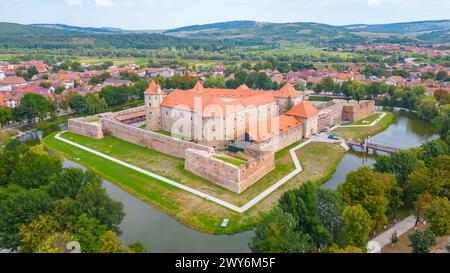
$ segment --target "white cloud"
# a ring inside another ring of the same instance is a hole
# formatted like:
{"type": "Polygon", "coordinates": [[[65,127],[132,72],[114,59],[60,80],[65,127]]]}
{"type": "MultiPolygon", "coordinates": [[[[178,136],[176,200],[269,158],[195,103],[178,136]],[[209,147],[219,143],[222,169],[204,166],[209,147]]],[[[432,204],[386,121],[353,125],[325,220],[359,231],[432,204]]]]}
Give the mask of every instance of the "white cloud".
{"type": "Polygon", "coordinates": [[[66,0],[66,3],[70,6],[78,6],[82,5],[82,0],[66,0]]]}
{"type": "Polygon", "coordinates": [[[115,5],[112,0],[95,0],[95,4],[98,6],[113,6],[115,5]]]}

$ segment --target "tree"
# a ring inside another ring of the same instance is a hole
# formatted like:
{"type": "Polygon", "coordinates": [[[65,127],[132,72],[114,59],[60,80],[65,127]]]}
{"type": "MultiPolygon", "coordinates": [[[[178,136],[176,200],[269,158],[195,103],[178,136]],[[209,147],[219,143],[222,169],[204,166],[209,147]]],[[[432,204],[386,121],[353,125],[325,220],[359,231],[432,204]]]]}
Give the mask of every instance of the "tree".
{"type": "Polygon", "coordinates": [[[424,144],[421,146],[422,150],[422,152],[420,156],[420,159],[424,161],[427,165],[430,165],[433,159],[441,155],[448,155],[449,153],[449,146],[443,141],[439,140],[435,140],[433,141],[429,141],[424,144]]]}
{"type": "Polygon", "coordinates": [[[340,248],[338,245],[334,244],[333,245],[325,247],[322,252],[323,253],[364,253],[364,250],[361,248],[353,246],[347,246],[343,248],[340,248]]]}
{"type": "Polygon", "coordinates": [[[284,211],[291,214],[296,219],[297,223],[296,230],[311,236],[317,246],[326,245],[332,243],[332,237],[330,233],[321,221],[318,211],[318,207],[319,203],[317,194],[318,188],[315,184],[309,182],[302,185],[297,189],[284,193],[280,199],[279,204],[280,208],[284,211]]]}
{"type": "Polygon", "coordinates": [[[403,186],[409,174],[410,174],[415,170],[418,165],[418,160],[416,156],[412,151],[408,150],[404,151],[402,151],[397,153],[392,156],[392,168],[393,172],[396,176],[400,186],[403,186]]]}
{"type": "Polygon", "coordinates": [[[418,196],[417,200],[413,202],[414,213],[416,217],[420,219],[425,217],[425,212],[426,210],[430,205],[434,198],[431,194],[427,193],[425,193],[418,196]]]}
{"type": "Polygon", "coordinates": [[[20,245],[21,238],[19,234],[19,227],[22,225],[27,225],[29,224],[40,215],[43,215],[49,213],[53,207],[52,200],[46,192],[40,189],[27,190],[21,189],[17,189],[7,194],[5,198],[0,200],[0,248],[16,250],[20,245]]]}
{"type": "Polygon", "coordinates": [[[369,167],[364,167],[348,174],[345,182],[338,187],[338,190],[342,195],[344,202],[349,206],[360,205],[369,212],[374,224],[377,226],[383,225],[387,222],[386,213],[388,206],[388,199],[385,194],[386,186],[382,178],[374,173],[369,167]]]}
{"type": "Polygon", "coordinates": [[[101,178],[94,174],[94,173],[77,168],[66,168],[54,179],[50,182],[47,188],[48,193],[55,199],[62,199],[68,197],[74,199],[81,193],[85,190],[85,187],[89,184],[101,185],[101,178]]]}
{"type": "Polygon", "coordinates": [[[381,155],[376,158],[376,161],[374,165],[374,171],[382,173],[393,173],[393,168],[391,156],[385,155],[381,155]]]}
{"type": "Polygon", "coordinates": [[[33,220],[30,224],[26,225],[22,224],[19,229],[19,234],[21,238],[21,253],[32,253],[36,252],[38,248],[47,238],[60,230],[60,226],[58,222],[53,217],[46,215],[39,215],[37,219],[33,220]]]}
{"type": "Polygon", "coordinates": [[[13,115],[15,120],[26,120],[30,123],[35,122],[35,119],[38,118],[42,120],[46,118],[51,108],[51,103],[43,96],[39,94],[27,93],[21,98],[19,106],[14,109],[13,115]]]}
{"type": "Polygon", "coordinates": [[[424,230],[425,231],[418,230],[412,235],[409,236],[411,243],[409,246],[413,248],[413,253],[429,253],[430,249],[430,247],[436,245],[436,237],[434,233],[428,229],[424,230]]]}
{"type": "Polygon", "coordinates": [[[40,85],[41,87],[46,88],[47,88],[47,89],[52,87],[52,83],[50,82],[41,82],[40,85]]]}
{"type": "Polygon", "coordinates": [[[405,200],[408,204],[414,202],[421,194],[429,194],[433,196],[437,196],[446,197],[450,196],[450,181],[448,178],[450,175],[450,171],[448,167],[450,163],[450,156],[442,155],[435,158],[431,163],[430,168],[427,168],[423,163],[413,172],[409,175],[404,188],[405,196],[405,200]]]}
{"type": "Polygon", "coordinates": [[[118,240],[117,235],[115,232],[109,230],[104,234],[100,237],[98,253],[124,253],[126,252],[122,245],[118,240]]]}
{"type": "Polygon", "coordinates": [[[101,225],[98,220],[89,217],[85,214],[81,214],[83,215],[79,216],[74,227],[71,230],[79,242],[81,247],[81,251],[84,253],[94,253],[98,252],[100,245],[100,239],[107,231],[105,225],[101,225]]]}
{"type": "Polygon", "coordinates": [[[60,158],[56,156],[48,154],[41,145],[30,147],[25,144],[13,142],[11,144],[6,146],[2,154],[0,154],[0,184],[16,184],[27,189],[40,187],[47,184],[51,178],[57,175],[62,169],[62,162],[60,158]]]}
{"type": "Polygon", "coordinates": [[[5,125],[9,123],[12,119],[12,112],[11,108],[4,106],[0,106],[0,129],[3,130],[3,125],[5,125]]]}
{"type": "Polygon", "coordinates": [[[337,238],[342,227],[342,213],[345,206],[341,196],[337,191],[329,189],[325,189],[319,188],[317,192],[318,198],[318,215],[321,222],[333,237],[333,241],[337,238]]]}
{"type": "Polygon", "coordinates": [[[447,198],[441,198],[439,197],[434,200],[431,203],[425,210],[425,217],[428,221],[430,225],[430,230],[435,234],[439,236],[450,235],[450,204],[447,198]]]}
{"type": "Polygon", "coordinates": [[[424,118],[430,120],[434,119],[438,114],[437,102],[435,98],[431,96],[424,96],[420,98],[419,99],[416,106],[418,114],[424,118]]]}
{"type": "Polygon", "coordinates": [[[445,81],[449,79],[448,72],[445,70],[441,70],[437,72],[435,78],[438,81],[445,81]]]}
{"type": "Polygon", "coordinates": [[[85,98],[86,98],[86,113],[89,115],[94,115],[99,113],[103,113],[108,111],[108,106],[103,98],[102,98],[97,94],[87,94],[85,98]]]}
{"type": "Polygon", "coordinates": [[[55,94],[59,95],[63,93],[65,91],[65,87],[64,86],[60,86],[56,88],[54,92],[55,92],[55,94]]]}
{"type": "Polygon", "coordinates": [[[432,124],[439,130],[440,134],[442,140],[447,142],[447,144],[450,144],[450,132],[449,134],[450,126],[450,104],[445,104],[447,105],[441,105],[439,108],[439,112],[437,116],[432,120],[432,124]],[[448,140],[446,139],[449,138],[448,140]]]}
{"type": "Polygon", "coordinates": [[[87,105],[86,98],[78,94],[76,94],[70,98],[69,103],[70,108],[76,113],[78,114],[83,113],[85,113],[87,109],[87,105]]]}
{"type": "Polygon", "coordinates": [[[107,229],[111,229],[117,232],[119,231],[118,225],[120,224],[124,216],[123,207],[122,203],[111,199],[99,183],[88,183],[84,188],[84,190],[79,193],[75,199],[74,209],[74,214],[77,215],[86,214],[87,216],[98,220],[100,224],[106,225],[107,229]]]}
{"type": "Polygon", "coordinates": [[[342,241],[344,245],[350,245],[362,248],[366,247],[370,232],[371,232],[373,224],[370,215],[360,204],[346,207],[343,212],[343,222],[342,241]]]}
{"type": "Polygon", "coordinates": [[[142,242],[134,242],[128,246],[129,250],[129,252],[138,253],[148,253],[148,250],[147,250],[142,242]]]}
{"type": "Polygon", "coordinates": [[[296,219],[291,215],[279,209],[276,209],[264,217],[257,227],[255,233],[255,237],[252,238],[250,245],[252,252],[257,253],[308,253],[314,246],[310,237],[306,234],[300,233],[296,231],[296,219]]]}

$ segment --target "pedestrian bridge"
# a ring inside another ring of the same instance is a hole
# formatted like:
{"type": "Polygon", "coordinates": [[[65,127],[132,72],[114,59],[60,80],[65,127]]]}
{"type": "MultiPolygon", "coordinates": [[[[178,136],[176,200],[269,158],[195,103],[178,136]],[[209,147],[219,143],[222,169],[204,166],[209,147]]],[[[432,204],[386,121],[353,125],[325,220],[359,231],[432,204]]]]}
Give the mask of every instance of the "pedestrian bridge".
{"type": "Polygon", "coordinates": [[[347,145],[352,149],[355,150],[355,148],[359,148],[363,150],[363,152],[368,153],[370,153],[371,150],[373,154],[377,154],[377,152],[382,152],[386,153],[391,154],[391,155],[399,152],[405,150],[404,148],[377,144],[369,143],[365,141],[362,142],[351,139],[347,140],[346,141],[347,145]]]}

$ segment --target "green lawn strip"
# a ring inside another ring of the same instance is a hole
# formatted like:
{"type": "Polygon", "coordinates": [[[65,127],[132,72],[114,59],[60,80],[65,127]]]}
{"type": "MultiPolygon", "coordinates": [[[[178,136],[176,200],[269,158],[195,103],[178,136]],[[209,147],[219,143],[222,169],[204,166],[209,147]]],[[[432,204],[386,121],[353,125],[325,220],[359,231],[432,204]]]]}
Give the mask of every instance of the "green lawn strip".
{"type": "Polygon", "coordinates": [[[223,161],[239,167],[240,166],[246,163],[244,162],[246,161],[236,158],[229,157],[223,156],[217,156],[214,158],[216,158],[223,161]]]}
{"type": "Polygon", "coordinates": [[[48,148],[71,160],[78,162],[103,178],[115,184],[130,194],[146,202],[160,210],[169,214],[185,225],[200,231],[208,233],[227,234],[231,234],[251,229],[254,224],[254,219],[245,219],[241,220],[242,215],[231,211],[218,205],[165,183],[138,172],[75,147],[69,146],[65,143],[54,138],[55,134],[52,134],[44,139],[43,143],[48,148]],[[187,196],[203,207],[193,210],[187,209],[186,202],[183,201],[187,196]],[[220,229],[221,221],[225,218],[233,219],[233,223],[226,229],[220,229]],[[203,209],[205,207],[210,209],[203,209]]]}
{"type": "Polygon", "coordinates": [[[276,156],[276,167],[273,171],[253,185],[241,194],[237,194],[196,175],[184,169],[184,159],[178,158],[146,148],[112,137],[105,137],[104,139],[98,140],[70,133],[63,133],[62,137],[105,154],[109,155],[133,165],[152,172],[216,197],[238,206],[243,206],[262,192],[295,169],[289,150],[299,144],[297,143],[292,145],[277,153],[276,156]]]}
{"type": "MultiPolygon", "coordinates": [[[[83,150],[71,146],[54,138],[54,134],[44,139],[44,144],[49,148],[58,152],[67,158],[75,161],[79,158],[79,162],[99,175],[115,184],[132,195],[169,214],[185,225],[202,232],[218,234],[232,234],[252,229],[258,221],[260,213],[271,209],[283,192],[297,187],[307,181],[323,180],[332,175],[334,169],[328,166],[330,162],[327,157],[334,158],[336,162],[335,166],[343,154],[343,149],[331,144],[313,143],[309,144],[297,151],[305,170],[299,175],[284,185],[243,214],[236,213],[220,206],[174,187],[153,179],[145,175],[127,168],[119,164],[112,162],[83,150]],[[225,218],[230,219],[230,225],[225,229],[220,227],[221,221],[225,218]],[[324,164],[320,164],[317,171],[312,170],[320,160],[325,160],[324,164]],[[321,173],[327,173],[326,177],[321,173]],[[339,156],[335,155],[339,151],[339,156]]],[[[254,190],[259,193],[295,169],[289,151],[300,143],[296,143],[276,153],[276,169],[253,186],[254,190]]],[[[179,164],[176,168],[184,171],[184,164],[179,164]]],[[[128,147],[122,147],[126,152],[134,154],[128,147]]],[[[102,148],[111,150],[107,143],[102,148]]],[[[97,140],[87,139],[90,143],[97,140]]],[[[188,172],[193,178],[197,177],[188,172]]],[[[150,150],[146,152],[158,153],[150,150]]]]}
{"type": "Polygon", "coordinates": [[[354,122],[348,125],[369,125],[382,115],[382,113],[377,113],[367,118],[354,122]]]}
{"type": "Polygon", "coordinates": [[[335,132],[337,136],[347,139],[349,138],[360,139],[364,139],[369,136],[373,136],[378,134],[386,130],[391,124],[395,122],[395,117],[394,113],[390,112],[385,112],[388,114],[384,118],[375,125],[374,126],[362,127],[340,128],[336,129],[335,132]]]}

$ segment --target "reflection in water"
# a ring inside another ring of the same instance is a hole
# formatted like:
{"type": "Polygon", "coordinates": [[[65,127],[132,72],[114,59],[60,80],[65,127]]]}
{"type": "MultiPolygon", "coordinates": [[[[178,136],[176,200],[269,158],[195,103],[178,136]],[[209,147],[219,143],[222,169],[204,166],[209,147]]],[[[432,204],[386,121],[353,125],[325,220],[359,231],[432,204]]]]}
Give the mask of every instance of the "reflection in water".
{"type": "Polygon", "coordinates": [[[364,166],[372,166],[375,162],[374,158],[361,153],[349,152],[343,158],[338,165],[335,173],[332,178],[322,185],[323,188],[337,189],[338,185],[344,182],[348,173],[357,169],[364,166]]]}

